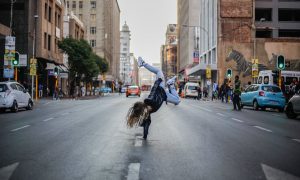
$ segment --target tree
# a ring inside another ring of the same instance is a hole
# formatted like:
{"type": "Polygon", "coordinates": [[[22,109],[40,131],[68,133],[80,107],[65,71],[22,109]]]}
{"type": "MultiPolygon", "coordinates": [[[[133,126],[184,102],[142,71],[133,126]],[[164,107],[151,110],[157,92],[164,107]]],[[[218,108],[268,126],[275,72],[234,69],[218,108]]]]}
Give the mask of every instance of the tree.
{"type": "Polygon", "coordinates": [[[66,38],[64,39],[58,43],[59,48],[69,56],[68,60],[70,88],[70,94],[73,94],[72,89],[74,89],[75,84],[74,82],[76,74],[78,78],[83,80],[87,83],[92,82],[93,78],[94,77],[95,77],[100,73],[102,73],[107,72],[108,68],[108,64],[105,59],[104,59],[93,53],[92,49],[88,42],[84,40],[78,40],[71,38],[66,38]]]}

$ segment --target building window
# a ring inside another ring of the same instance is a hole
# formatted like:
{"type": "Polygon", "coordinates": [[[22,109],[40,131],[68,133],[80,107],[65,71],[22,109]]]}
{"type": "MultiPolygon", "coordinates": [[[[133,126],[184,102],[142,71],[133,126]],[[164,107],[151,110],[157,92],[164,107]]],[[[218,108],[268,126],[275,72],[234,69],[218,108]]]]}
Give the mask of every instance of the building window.
{"type": "Polygon", "coordinates": [[[96,47],[96,40],[90,40],[90,43],[91,47],[96,47]]]}
{"type": "Polygon", "coordinates": [[[76,1],[72,1],[72,9],[76,9],[76,1]]]}
{"type": "Polygon", "coordinates": [[[83,1],[79,1],[79,8],[82,9],[83,7],[83,1]]]}
{"type": "Polygon", "coordinates": [[[91,1],[91,9],[95,9],[96,7],[96,1],[91,1]]]}
{"type": "Polygon", "coordinates": [[[127,48],[123,48],[123,51],[127,51],[127,48]]]}
{"type": "Polygon", "coordinates": [[[48,49],[50,52],[51,48],[51,35],[48,35],[48,49]]]}
{"type": "Polygon", "coordinates": [[[300,9],[278,9],[278,13],[279,21],[300,21],[300,9]]]}
{"type": "Polygon", "coordinates": [[[96,21],[96,14],[92,14],[91,13],[90,18],[92,21],[96,21]]]}
{"type": "Polygon", "coordinates": [[[279,37],[300,37],[300,30],[294,29],[296,30],[291,30],[279,29],[279,37]]]}
{"type": "Polygon", "coordinates": [[[69,1],[67,1],[67,8],[69,8],[69,1]]]}
{"type": "Polygon", "coordinates": [[[124,46],[127,46],[127,43],[123,43],[124,46]]]}
{"type": "Polygon", "coordinates": [[[47,49],[47,33],[44,33],[44,49],[47,49]]]}
{"type": "Polygon", "coordinates": [[[257,30],[256,33],[256,38],[272,38],[272,31],[270,30],[257,30]]]}
{"type": "Polygon", "coordinates": [[[61,28],[60,23],[61,25],[61,17],[59,13],[57,19],[58,23],[57,21],[57,27],[60,28],[61,28]]]}
{"type": "Polygon", "coordinates": [[[82,14],[78,14],[78,17],[82,22],[83,16],[82,14]]]}
{"type": "Polygon", "coordinates": [[[262,21],[260,20],[268,21],[272,21],[272,9],[270,8],[258,8],[256,9],[255,10],[255,21],[262,21]]]}
{"type": "Polygon", "coordinates": [[[90,34],[96,34],[96,27],[90,27],[90,34]]]}
{"type": "Polygon", "coordinates": [[[52,9],[53,8],[49,7],[48,14],[48,21],[51,22],[52,18],[52,9]]]}
{"type": "Polygon", "coordinates": [[[45,10],[44,14],[44,18],[47,19],[47,14],[48,6],[46,2],[45,5],[44,12],[45,10]]]}

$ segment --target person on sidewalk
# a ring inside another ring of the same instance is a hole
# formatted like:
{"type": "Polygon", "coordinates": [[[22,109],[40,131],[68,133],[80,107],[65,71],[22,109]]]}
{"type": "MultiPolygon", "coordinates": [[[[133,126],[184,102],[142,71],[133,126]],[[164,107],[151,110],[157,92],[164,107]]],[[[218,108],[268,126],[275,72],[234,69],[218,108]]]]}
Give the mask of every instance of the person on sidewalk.
{"type": "Polygon", "coordinates": [[[147,63],[140,57],[138,59],[138,67],[144,67],[151,72],[156,73],[156,80],[151,90],[149,95],[143,102],[139,101],[133,104],[133,105],[129,110],[126,117],[127,122],[127,126],[131,128],[137,125],[143,126],[144,132],[143,138],[146,140],[147,138],[149,127],[151,123],[151,114],[157,111],[161,106],[164,101],[177,105],[180,103],[180,99],[177,92],[176,93],[175,84],[176,76],[175,76],[167,81],[167,85],[168,89],[165,89],[165,79],[162,71],[157,68],[152,66],[147,63]]]}
{"type": "Polygon", "coordinates": [[[237,74],[235,77],[234,85],[233,100],[233,107],[234,109],[232,110],[239,110],[240,112],[241,108],[240,102],[241,86],[241,80],[240,82],[239,77],[237,74]]]}
{"type": "Polygon", "coordinates": [[[39,98],[43,97],[43,85],[41,84],[38,85],[38,91],[39,89],[38,93],[39,91],[39,98]]]}

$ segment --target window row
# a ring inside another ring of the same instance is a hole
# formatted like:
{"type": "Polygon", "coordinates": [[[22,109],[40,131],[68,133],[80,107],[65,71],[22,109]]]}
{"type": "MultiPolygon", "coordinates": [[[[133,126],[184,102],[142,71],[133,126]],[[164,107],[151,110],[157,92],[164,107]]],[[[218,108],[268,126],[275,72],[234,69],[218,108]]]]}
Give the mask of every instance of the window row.
{"type": "MultiPolygon", "coordinates": [[[[90,4],[91,9],[95,9],[96,7],[96,1],[91,1],[90,4]]],[[[76,9],[77,4],[76,1],[72,1],[72,7],[71,5],[72,9],[76,9]]],[[[79,1],[78,4],[79,9],[82,9],[83,7],[83,1],[79,1]]],[[[70,1],[67,1],[67,8],[70,8],[70,1]]]]}
{"type": "MultiPolygon", "coordinates": [[[[283,9],[278,9],[278,20],[281,21],[300,21],[300,9],[285,9],[281,8],[283,9]]],[[[271,8],[256,8],[255,11],[255,20],[258,21],[272,21],[273,19],[272,13],[273,9],[271,8]]]]}
{"type": "MultiPolygon", "coordinates": [[[[51,24],[52,20],[52,7],[46,3],[45,2],[44,11],[44,18],[50,22],[51,24]]],[[[57,9],[55,11],[55,22],[54,22],[56,26],[56,27],[61,28],[61,22],[62,24],[61,19],[62,21],[61,16],[61,10],[57,9]]]]}
{"type": "MultiPolygon", "coordinates": [[[[286,29],[279,29],[279,31],[277,32],[279,32],[278,36],[281,37],[300,37],[300,28],[299,30],[295,29],[296,30],[286,29]]],[[[256,37],[259,38],[272,38],[273,36],[272,30],[257,30],[256,33],[256,37]]]]}

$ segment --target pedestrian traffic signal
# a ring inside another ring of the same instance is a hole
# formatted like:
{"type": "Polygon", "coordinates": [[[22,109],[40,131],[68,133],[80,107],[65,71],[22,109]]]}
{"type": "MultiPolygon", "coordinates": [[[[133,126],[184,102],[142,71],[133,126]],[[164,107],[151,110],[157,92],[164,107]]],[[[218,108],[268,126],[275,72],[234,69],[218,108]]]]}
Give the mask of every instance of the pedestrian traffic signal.
{"type": "Polygon", "coordinates": [[[229,70],[228,68],[226,73],[228,78],[231,78],[232,76],[232,69],[229,68],[229,70]]]}
{"type": "Polygon", "coordinates": [[[58,76],[59,72],[58,67],[54,67],[54,75],[57,76],[58,76]]]}
{"type": "Polygon", "coordinates": [[[279,55],[278,57],[277,55],[277,69],[281,70],[285,69],[285,57],[283,55],[279,55]]]}
{"type": "Polygon", "coordinates": [[[14,66],[18,66],[19,64],[19,53],[15,53],[15,58],[16,59],[12,60],[12,65],[14,66]]]}

